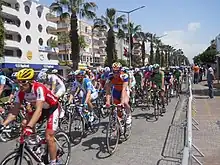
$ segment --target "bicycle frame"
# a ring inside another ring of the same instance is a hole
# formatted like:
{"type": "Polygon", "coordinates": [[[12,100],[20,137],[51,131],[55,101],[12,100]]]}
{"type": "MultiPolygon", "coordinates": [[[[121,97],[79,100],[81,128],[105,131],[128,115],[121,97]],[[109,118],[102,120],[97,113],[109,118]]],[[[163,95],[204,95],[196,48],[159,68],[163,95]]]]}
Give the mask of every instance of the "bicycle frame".
{"type": "MultiPolygon", "coordinates": [[[[41,158],[35,153],[34,153],[28,145],[26,141],[25,142],[25,138],[22,134],[22,136],[20,136],[19,142],[20,144],[18,148],[14,150],[17,150],[18,154],[18,158],[20,158],[19,165],[22,165],[22,162],[25,151],[38,163],[45,163],[43,162],[42,162],[41,158]]],[[[17,158],[16,162],[16,164],[18,160],[17,158]]]]}

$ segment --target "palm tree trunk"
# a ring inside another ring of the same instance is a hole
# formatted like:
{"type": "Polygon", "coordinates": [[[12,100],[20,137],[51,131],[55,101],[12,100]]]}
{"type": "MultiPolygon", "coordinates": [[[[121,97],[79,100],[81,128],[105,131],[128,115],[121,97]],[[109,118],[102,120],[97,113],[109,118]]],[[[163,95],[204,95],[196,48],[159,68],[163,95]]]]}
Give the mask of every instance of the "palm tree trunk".
{"type": "Polygon", "coordinates": [[[142,57],[142,66],[145,66],[145,42],[143,40],[141,45],[142,57]]]}
{"type": "Polygon", "coordinates": [[[72,54],[71,56],[72,60],[71,58],[73,64],[72,67],[73,70],[77,70],[78,69],[79,57],[80,50],[79,47],[79,40],[78,29],[78,25],[77,21],[78,21],[76,12],[74,10],[71,15],[71,39],[70,37],[71,43],[71,50],[72,54]]]}
{"type": "Polygon", "coordinates": [[[107,64],[110,68],[114,60],[115,46],[115,42],[114,33],[113,29],[109,29],[108,34],[106,46],[107,60],[107,64]]]}
{"type": "Polygon", "coordinates": [[[154,64],[154,56],[153,45],[153,41],[151,39],[150,50],[150,57],[149,62],[150,64],[154,64]]]}
{"type": "Polygon", "coordinates": [[[132,34],[128,37],[130,37],[130,46],[131,50],[130,48],[130,53],[131,59],[130,57],[131,60],[131,64],[133,61],[133,53],[132,55],[133,47],[133,39],[132,34]]]}

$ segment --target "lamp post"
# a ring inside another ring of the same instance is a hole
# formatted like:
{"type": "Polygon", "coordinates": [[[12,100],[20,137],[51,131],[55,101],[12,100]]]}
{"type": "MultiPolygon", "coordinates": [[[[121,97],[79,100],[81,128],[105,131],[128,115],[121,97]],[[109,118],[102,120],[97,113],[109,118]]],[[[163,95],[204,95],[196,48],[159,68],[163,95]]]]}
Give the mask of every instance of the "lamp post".
{"type": "Polygon", "coordinates": [[[142,6],[140,7],[139,7],[129,11],[117,10],[117,12],[123,13],[127,14],[128,20],[128,30],[129,44],[129,48],[128,52],[129,56],[129,65],[131,68],[131,57],[132,53],[131,46],[131,39],[130,34],[131,36],[130,25],[130,13],[131,13],[140,9],[144,8],[146,6],[142,6]]]}

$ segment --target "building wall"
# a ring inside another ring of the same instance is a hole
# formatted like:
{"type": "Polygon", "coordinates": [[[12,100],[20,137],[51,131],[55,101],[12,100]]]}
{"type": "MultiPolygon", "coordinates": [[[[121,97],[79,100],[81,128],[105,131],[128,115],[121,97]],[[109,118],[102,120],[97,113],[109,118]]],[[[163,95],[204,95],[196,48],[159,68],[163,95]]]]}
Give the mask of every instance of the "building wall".
{"type": "Polygon", "coordinates": [[[48,21],[46,17],[50,10],[45,6],[41,5],[35,1],[27,0],[28,1],[21,0],[2,0],[5,2],[7,1],[8,4],[3,4],[2,8],[3,8],[1,17],[6,20],[5,21],[6,34],[14,36],[12,38],[4,40],[6,44],[5,47],[6,50],[4,54],[6,56],[0,61],[3,63],[20,64],[28,64],[33,65],[37,64],[48,65],[58,65],[58,61],[55,57],[55,50],[50,48],[48,42],[51,37],[55,37],[57,36],[49,33],[49,29],[56,29],[57,25],[58,24],[48,21]],[[15,53],[12,55],[8,54],[9,50],[11,50],[15,53]],[[17,56],[17,52],[20,52],[20,57],[17,56]],[[28,23],[30,25],[29,30],[27,27],[28,23]],[[30,43],[27,42],[28,38],[30,41],[30,43]],[[10,6],[4,6],[6,5],[12,5],[10,6]],[[43,29],[40,31],[41,27],[43,29]],[[8,21],[11,20],[12,22],[8,21]]]}

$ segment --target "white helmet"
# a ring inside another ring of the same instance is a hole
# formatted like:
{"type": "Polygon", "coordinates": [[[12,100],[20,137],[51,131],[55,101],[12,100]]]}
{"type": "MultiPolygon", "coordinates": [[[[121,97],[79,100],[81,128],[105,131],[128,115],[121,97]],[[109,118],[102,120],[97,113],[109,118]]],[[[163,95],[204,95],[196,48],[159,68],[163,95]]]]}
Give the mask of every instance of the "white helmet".
{"type": "Polygon", "coordinates": [[[141,70],[139,68],[135,68],[135,72],[139,72],[141,70]]]}
{"type": "Polygon", "coordinates": [[[110,72],[110,68],[108,67],[103,68],[105,69],[105,72],[110,72]]]}
{"type": "Polygon", "coordinates": [[[38,80],[46,80],[47,78],[47,73],[45,72],[40,72],[38,75],[38,80]]]}
{"type": "Polygon", "coordinates": [[[53,69],[52,72],[53,73],[58,73],[58,70],[57,69],[53,69]]]}

